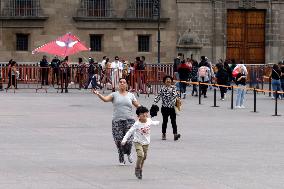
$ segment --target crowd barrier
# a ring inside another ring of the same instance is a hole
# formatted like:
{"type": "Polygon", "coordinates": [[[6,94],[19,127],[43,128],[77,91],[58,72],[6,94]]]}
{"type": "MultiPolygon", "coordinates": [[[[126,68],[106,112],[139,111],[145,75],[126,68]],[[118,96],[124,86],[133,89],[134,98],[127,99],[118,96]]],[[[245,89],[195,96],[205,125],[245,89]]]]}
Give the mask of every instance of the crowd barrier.
{"type": "Polygon", "coordinates": [[[103,91],[111,90],[117,87],[119,78],[125,78],[128,82],[129,86],[129,90],[134,92],[145,93],[156,93],[162,85],[162,79],[165,75],[165,68],[154,67],[148,67],[144,70],[140,71],[131,71],[127,72],[123,70],[115,69],[108,69],[100,70],[98,66],[94,71],[94,75],[90,75],[88,72],[89,70],[87,66],[83,67],[79,67],[75,65],[73,65],[67,68],[61,68],[55,69],[48,67],[42,67],[26,65],[18,66],[17,67],[18,74],[10,72],[8,67],[2,67],[1,71],[0,84],[3,86],[7,87],[8,84],[12,82],[11,79],[15,74],[16,76],[15,86],[11,86],[11,89],[13,89],[22,88],[35,89],[37,93],[37,91],[41,89],[45,90],[47,92],[51,86],[58,90],[65,87],[64,81],[68,81],[68,89],[81,89],[89,86],[91,80],[90,76],[94,76],[99,86],[101,86],[103,91]]]}

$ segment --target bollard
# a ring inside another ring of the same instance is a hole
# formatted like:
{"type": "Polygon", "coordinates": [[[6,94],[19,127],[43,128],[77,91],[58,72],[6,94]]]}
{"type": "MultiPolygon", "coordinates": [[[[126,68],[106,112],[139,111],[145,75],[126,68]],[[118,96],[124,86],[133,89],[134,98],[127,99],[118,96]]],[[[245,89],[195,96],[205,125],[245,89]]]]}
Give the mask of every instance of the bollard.
{"type": "Polygon", "coordinates": [[[234,104],[234,98],[233,100],[234,96],[234,86],[231,86],[231,109],[235,109],[233,108],[234,104]]]}
{"type": "Polygon", "coordinates": [[[282,115],[278,115],[277,108],[278,110],[278,103],[277,98],[278,100],[277,95],[278,97],[278,91],[275,91],[275,114],[272,116],[280,116],[282,115]]]}
{"type": "Polygon", "coordinates": [[[256,88],[254,88],[253,92],[254,90],[254,111],[252,112],[256,112],[256,88]]]}
{"type": "Polygon", "coordinates": [[[269,97],[271,97],[271,91],[270,93],[271,89],[271,77],[269,77],[269,97]]]}
{"type": "Polygon", "coordinates": [[[213,85],[214,89],[214,105],[210,107],[220,107],[216,105],[216,88],[215,84],[213,85]]]}
{"type": "Polygon", "coordinates": [[[2,74],[2,65],[0,65],[0,91],[3,91],[3,87],[2,74]]]}
{"type": "Polygon", "coordinates": [[[201,93],[200,80],[199,83],[199,104],[201,104],[201,93]]]}

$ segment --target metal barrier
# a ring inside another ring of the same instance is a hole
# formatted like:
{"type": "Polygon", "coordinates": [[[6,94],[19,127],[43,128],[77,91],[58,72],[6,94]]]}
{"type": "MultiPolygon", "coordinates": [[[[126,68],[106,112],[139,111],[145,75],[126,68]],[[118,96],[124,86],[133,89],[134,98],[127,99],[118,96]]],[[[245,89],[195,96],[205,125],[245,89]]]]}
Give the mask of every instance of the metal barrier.
{"type": "MultiPolygon", "coordinates": [[[[173,76],[173,64],[147,64],[145,70],[139,71],[130,71],[110,69],[101,70],[97,65],[95,73],[96,80],[101,85],[103,90],[111,90],[117,87],[119,77],[125,77],[128,81],[130,90],[141,93],[157,93],[162,83],[163,76],[168,75],[173,76]]],[[[47,76],[47,84],[59,89],[61,86],[60,69],[58,70],[49,67],[47,68],[42,68],[38,66],[38,62],[33,64],[20,64],[17,68],[19,72],[19,76],[17,80],[19,87],[40,89],[44,88],[46,91],[45,83],[41,81],[47,76]],[[43,78],[43,73],[48,75],[43,78]]],[[[247,65],[248,73],[248,83],[251,88],[254,87],[257,89],[264,89],[264,84],[268,84],[270,80],[271,65],[247,65]]],[[[90,79],[88,75],[88,65],[81,67],[76,64],[70,64],[68,68],[68,81],[69,83],[68,88],[73,89],[78,89],[85,88],[90,79]]],[[[4,84],[8,84],[9,78],[8,74],[9,68],[5,64],[1,64],[2,66],[1,73],[2,79],[0,79],[0,86],[4,84]]]]}

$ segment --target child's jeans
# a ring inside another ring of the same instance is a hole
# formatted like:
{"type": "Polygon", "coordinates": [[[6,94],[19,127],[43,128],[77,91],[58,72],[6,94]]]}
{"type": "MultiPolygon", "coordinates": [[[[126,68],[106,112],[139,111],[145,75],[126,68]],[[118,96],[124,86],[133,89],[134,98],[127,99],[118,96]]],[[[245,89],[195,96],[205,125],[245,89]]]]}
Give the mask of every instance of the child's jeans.
{"type": "Polygon", "coordinates": [[[137,142],[134,142],[135,148],[137,153],[137,157],[136,168],[138,169],[142,169],[143,167],[144,162],[147,156],[148,146],[150,145],[143,145],[137,142]]]}

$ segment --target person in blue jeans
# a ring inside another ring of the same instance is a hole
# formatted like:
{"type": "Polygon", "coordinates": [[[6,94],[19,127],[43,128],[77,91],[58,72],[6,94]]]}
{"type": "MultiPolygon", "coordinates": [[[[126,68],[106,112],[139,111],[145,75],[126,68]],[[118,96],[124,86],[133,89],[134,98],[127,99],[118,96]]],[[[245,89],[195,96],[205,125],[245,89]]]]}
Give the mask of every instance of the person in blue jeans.
{"type": "Polygon", "coordinates": [[[236,108],[245,108],[244,104],[244,100],[246,91],[245,86],[246,88],[246,84],[247,72],[244,66],[244,65],[237,67],[238,71],[238,73],[236,77],[236,84],[238,88],[237,89],[237,95],[236,104],[236,108]]]}
{"type": "MultiPolygon", "coordinates": [[[[276,64],[274,64],[272,68],[271,76],[272,80],[272,90],[275,91],[281,91],[281,80],[280,82],[281,76],[281,72],[280,67],[276,64]]],[[[272,96],[273,99],[278,98],[282,99],[281,98],[281,94],[277,94],[277,96],[275,92],[273,94],[273,98],[272,96]]]]}
{"type": "MultiPolygon", "coordinates": [[[[284,92],[284,62],[282,61],[279,63],[281,72],[280,79],[282,92],[284,92]]],[[[282,100],[284,98],[284,94],[282,94],[282,100]]]]}

